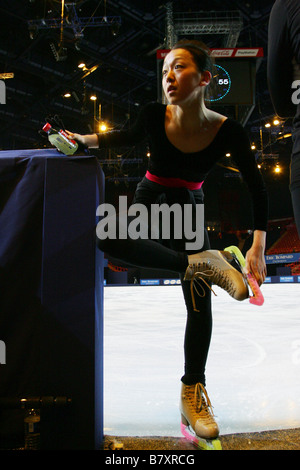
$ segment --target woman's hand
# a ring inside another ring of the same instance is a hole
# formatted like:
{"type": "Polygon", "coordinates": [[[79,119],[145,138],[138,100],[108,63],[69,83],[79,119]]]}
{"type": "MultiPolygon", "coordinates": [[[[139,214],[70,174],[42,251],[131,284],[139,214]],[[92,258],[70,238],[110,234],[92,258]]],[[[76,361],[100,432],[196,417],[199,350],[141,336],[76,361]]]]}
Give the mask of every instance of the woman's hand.
{"type": "Polygon", "coordinates": [[[257,281],[259,286],[264,282],[267,272],[264,253],[265,253],[265,242],[266,232],[256,230],[254,234],[253,242],[251,248],[247,251],[245,259],[246,263],[245,270],[253,275],[257,281]]]}
{"type": "Polygon", "coordinates": [[[86,147],[91,148],[97,148],[99,147],[98,138],[97,134],[91,134],[83,135],[76,133],[71,132],[67,130],[65,130],[66,134],[72,139],[82,144],[86,147]]]}
{"type": "Polygon", "coordinates": [[[71,132],[67,130],[65,130],[65,132],[68,136],[69,137],[74,140],[86,146],[85,140],[85,136],[80,134],[71,132]]]}

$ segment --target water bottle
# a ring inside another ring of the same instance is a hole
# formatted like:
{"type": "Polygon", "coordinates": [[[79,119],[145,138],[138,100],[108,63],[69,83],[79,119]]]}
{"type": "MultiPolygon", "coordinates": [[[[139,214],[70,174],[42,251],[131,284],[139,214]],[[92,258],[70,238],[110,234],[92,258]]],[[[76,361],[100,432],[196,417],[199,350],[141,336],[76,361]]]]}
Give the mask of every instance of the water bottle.
{"type": "Polygon", "coordinates": [[[26,409],[25,412],[24,422],[25,440],[25,450],[40,450],[40,409],[26,409]]]}
{"type": "Polygon", "coordinates": [[[43,127],[43,131],[48,134],[48,139],[52,145],[56,147],[58,150],[66,155],[73,155],[77,151],[78,147],[78,143],[74,140],[69,137],[62,129],[58,130],[54,129],[48,121],[43,127]]]}

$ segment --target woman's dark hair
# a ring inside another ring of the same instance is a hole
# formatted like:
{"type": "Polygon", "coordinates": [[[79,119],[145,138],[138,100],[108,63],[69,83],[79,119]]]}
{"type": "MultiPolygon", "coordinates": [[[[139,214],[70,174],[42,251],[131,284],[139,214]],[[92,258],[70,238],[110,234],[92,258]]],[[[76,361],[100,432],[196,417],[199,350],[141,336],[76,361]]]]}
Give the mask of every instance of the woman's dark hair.
{"type": "Polygon", "coordinates": [[[211,57],[209,48],[203,43],[201,41],[193,40],[182,39],[175,44],[172,48],[172,50],[177,49],[184,49],[189,51],[192,56],[194,61],[198,68],[200,72],[209,71],[212,75],[213,69],[213,61],[211,57]]]}
{"type": "MultiPolygon", "coordinates": [[[[213,74],[214,61],[211,55],[210,50],[203,42],[196,40],[192,40],[182,39],[175,44],[172,48],[172,50],[177,49],[184,49],[190,52],[197,67],[200,72],[209,71],[213,78],[214,72],[213,74]]],[[[208,105],[211,96],[215,95],[215,84],[213,79],[210,83],[206,88],[205,93],[205,97],[208,105]]]]}

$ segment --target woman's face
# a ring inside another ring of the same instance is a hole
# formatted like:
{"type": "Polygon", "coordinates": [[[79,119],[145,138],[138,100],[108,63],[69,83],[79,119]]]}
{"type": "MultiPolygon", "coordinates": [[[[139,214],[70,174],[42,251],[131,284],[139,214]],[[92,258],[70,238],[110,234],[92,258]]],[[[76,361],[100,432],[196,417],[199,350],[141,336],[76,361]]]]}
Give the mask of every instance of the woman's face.
{"type": "Polygon", "coordinates": [[[198,98],[200,92],[204,91],[203,85],[207,83],[203,83],[203,74],[198,69],[189,51],[180,48],[178,49],[171,50],[165,58],[162,73],[163,90],[170,104],[180,104],[198,98]]]}

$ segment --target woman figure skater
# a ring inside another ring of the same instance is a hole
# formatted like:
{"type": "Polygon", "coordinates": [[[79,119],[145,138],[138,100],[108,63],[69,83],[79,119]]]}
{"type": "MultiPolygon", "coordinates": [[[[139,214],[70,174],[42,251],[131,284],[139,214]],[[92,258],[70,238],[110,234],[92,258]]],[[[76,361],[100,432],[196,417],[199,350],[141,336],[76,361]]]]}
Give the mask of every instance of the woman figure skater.
{"type": "MultiPolygon", "coordinates": [[[[267,218],[267,195],[264,183],[250,148],[248,137],[240,124],[206,107],[204,98],[206,89],[212,77],[212,63],[207,47],[198,41],[182,40],[174,46],[165,58],[162,73],[163,88],[169,104],[151,103],[143,107],[134,126],[130,130],[112,131],[106,134],[96,134],[82,135],[70,132],[71,137],[89,147],[107,148],[134,144],[147,138],[151,152],[148,170],[136,189],[134,202],[150,206],[158,201],[170,204],[203,204],[202,184],[210,170],[229,151],[251,192],[254,218],[253,244],[246,254],[246,267],[255,277],[259,285],[263,283],[267,273],[264,258],[267,218]]],[[[168,244],[150,240],[109,240],[98,240],[99,248],[114,258],[135,266],[163,269],[179,272],[187,311],[187,319],[184,342],[184,374],[181,379],[182,385],[180,408],[183,425],[190,425],[199,438],[213,440],[219,436],[219,429],[212,412],[206,389],[205,367],[209,349],[212,330],[211,283],[218,284],[237,300],[244,300],[249,294],[241,273],[230,264],[230,254],[210,249],[208,236],[205,230],[204,244],[200,253],[190,253],[185,250],[185,240],[169,239],[168,244]],[[201,290],[198,295],[193,295],[191,284],[195,276],[200,278],[201,290]]]]}

